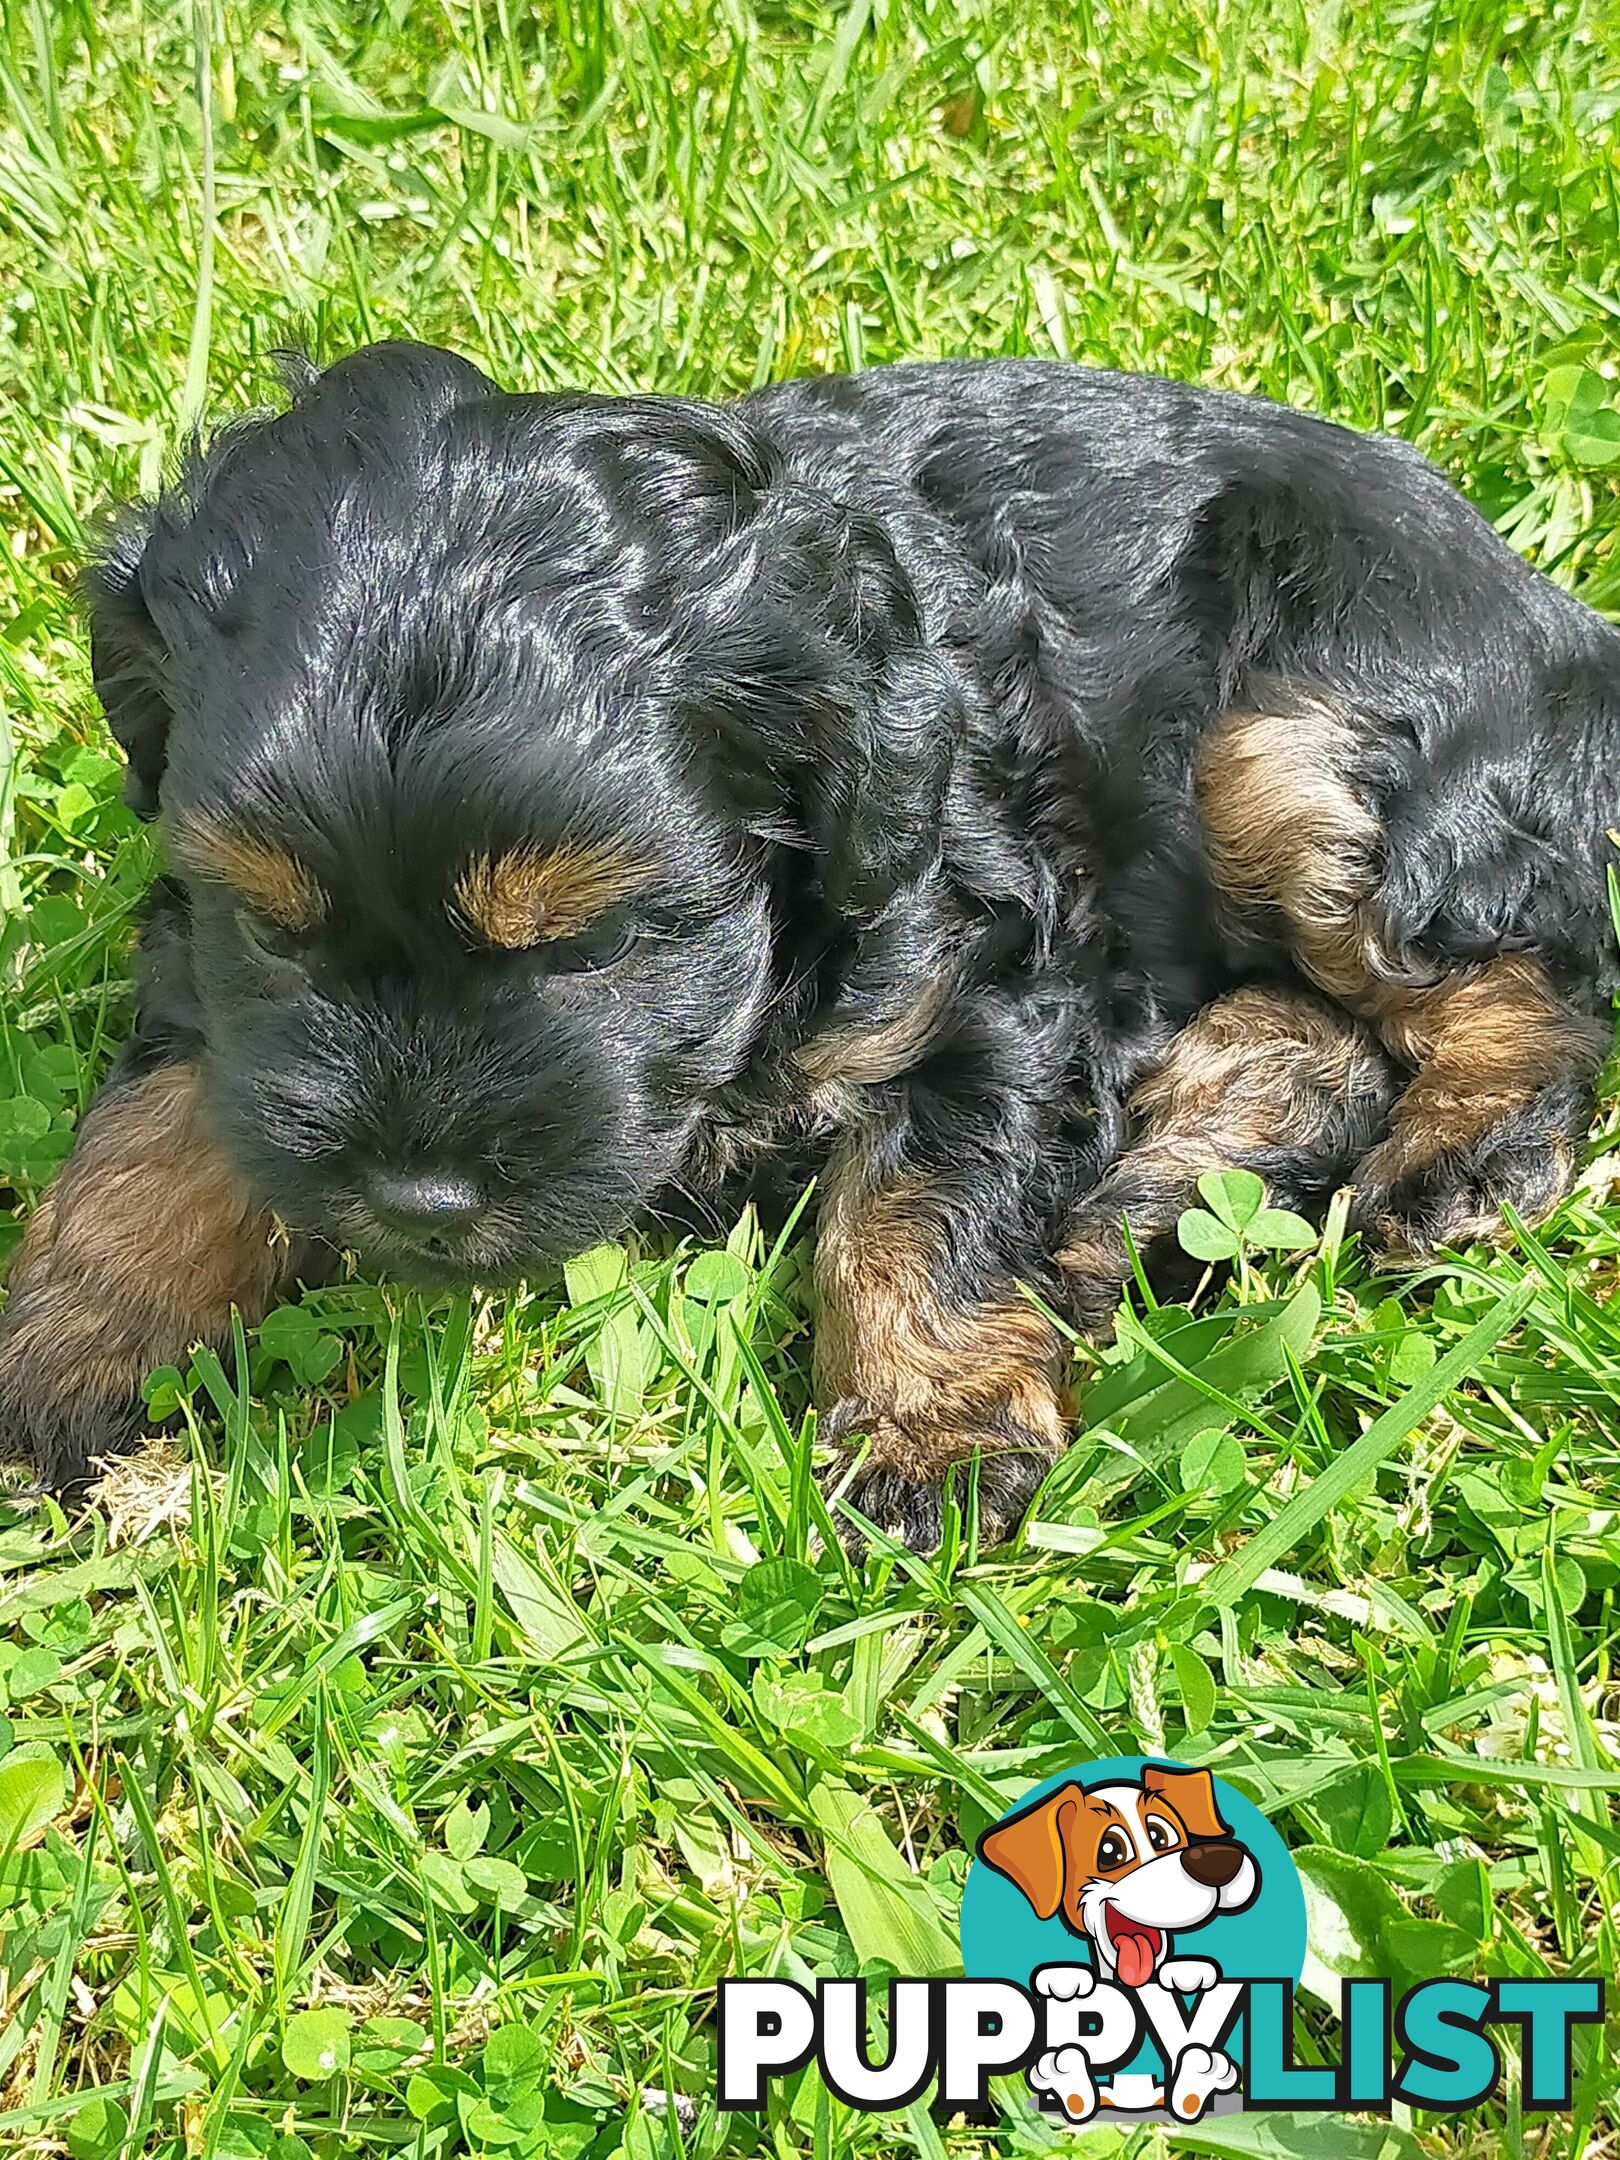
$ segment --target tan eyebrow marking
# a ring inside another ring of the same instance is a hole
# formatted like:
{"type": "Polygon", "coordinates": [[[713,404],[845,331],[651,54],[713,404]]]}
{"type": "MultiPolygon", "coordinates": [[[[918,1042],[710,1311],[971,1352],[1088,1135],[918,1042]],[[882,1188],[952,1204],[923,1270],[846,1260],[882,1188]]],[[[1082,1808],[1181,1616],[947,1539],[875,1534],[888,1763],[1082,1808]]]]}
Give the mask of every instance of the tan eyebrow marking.
{"type": "Polygon", "coordinates": [[[240,831],[198,812],[187,812],[172,824],[169,835],[171,852],[180,865],[198,875],[228,885],[255,911],[288,931],[301,932],[314,928],[326,914],[326,896],[312,872],[289,852],[274,843],[240,831]]]}
{"type": "Polygon", "coordinates": [[[467,923],[489,944],[508,950],[525,950],[540,944],[577,935],[606,910],[643,886],[652,875],[652,865],[617,845],[565,841],[550,850],[519,848],[498,856],[482,855],[469,864],[456,884],[456,906],[467,923]]]}

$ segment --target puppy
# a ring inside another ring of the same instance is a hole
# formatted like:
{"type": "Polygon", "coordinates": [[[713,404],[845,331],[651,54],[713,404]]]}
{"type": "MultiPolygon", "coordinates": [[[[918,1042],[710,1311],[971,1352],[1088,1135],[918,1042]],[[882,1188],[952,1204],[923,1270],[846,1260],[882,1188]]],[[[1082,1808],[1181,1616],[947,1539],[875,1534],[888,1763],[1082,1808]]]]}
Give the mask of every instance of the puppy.
{"type": "Polygon", "coordinates": [[[1218,1913],[1245,1910],[1259,1894],[1259,1874],[1252,1856],[1221,1818],[1209,1772],[1172,1770],[1148,1764],[1139,1781],[1086,1788],[1072,1782],[984,1834],[977,1849],[985,1862],[1015,1884],[1042,1920],[1058,1916],[1068,1930],[1089,1944],[1094,1975],[1137,1990],[1156,1981],[1180,1990],[1202,1989],[1216,1976],[1208,1961],[1171,1956],[1172,1936],[1201,1927],[1218,1913]]]}
{"type": "Polygon", "coordinates": [[[1047,2000],[1047,2048],[1030,2073],[1033,2086],[1048,2093],[1072,2125],[1090,2121],[1101,2108],[1168,2110],[1169,2118],[1196,2121],[1218,2094],[1238,2083],[1238,2068],[1213,2039],[1223,2036],[1215,1997],[1216,2028],[1203,2041],[1188,2035],[1159,2085],[1139,2072],[1123,2072],[1099,2087],[1079,2038],[1080,2024],[1100,2002],[1096,1988],[1111,1982],[1134,1991],[1154,1987],[1200,1998],[1219,1987],[1223,1971],[1212,1959],[1172,1953],[1172,1937],[1200,1929],[1218,1914],[1244,1911],[1259,1896],[1260,1876],[1254,1859],[1221,1818],[1210,1774],[1146,1764],[1138,1781],[1084,1787],[1072,1782],[981,1836],[978,1855],[1019,1889],[1042,1920],[1054,1917],[1089,1946],[1090,1965],[1050,1964],[1036,1970],[1032,1984],[1047,2000]]]}
{"type": "Polygon", "coordinates": [[[1127,1279],[1122,1217],[1151,1255],[1208,1169],[1247,1165],[1297,1208],[1353,1178],[1369,1237],[1404,1260],[1546,1213],[1565,1191],[1590,1110],[1615,972],[1604,902],[1605,830],[1620,820],[1620,634],[1524,566],[1417,453],[1257,401],[1035,361],[908,366],[779,385],[725,408],[668,398],[506,394],[450,353],[395,343],[295,377],[289,409],[227,429],[162,498],[129,511],[88,576],[93,670],[139,811],[159,818],[170,864],[144,922],[135,1030],[19,1249],[0,1344],[0,1430],[61,1486],[139,1430],[141,1380],[353,1249],[371,1267],[433,1283],[501,1282],[694,1202],[718,1221],[745,1191],[819,1179],[817,1385],[824,1438],[862,1450],[847,1495],[868,1518],[922,1550],[937,1542],[946,1483],[973,1460],[981,1535],[1011,1529],[1067,1435],[1066,1343],[1020,1286],[1098,1328],[1127,1279]]]}

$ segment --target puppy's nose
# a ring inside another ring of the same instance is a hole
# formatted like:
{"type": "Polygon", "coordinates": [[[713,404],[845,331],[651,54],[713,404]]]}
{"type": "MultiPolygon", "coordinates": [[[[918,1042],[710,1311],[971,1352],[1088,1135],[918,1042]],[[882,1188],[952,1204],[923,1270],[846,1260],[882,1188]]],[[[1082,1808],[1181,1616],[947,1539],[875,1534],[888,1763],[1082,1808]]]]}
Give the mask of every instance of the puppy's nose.
{"type": "Polygon", "coordinates": [[[1243,1848],[1233,1841],[1213,1840],[1190,1845],[1183,1856],[1183,1865],[1187,1874],[1204,1887],[1219,1889],[1232,1881],[1241,1868],[1244,1857],[1243,1848]]]}
{"type": "Polygon", "coordinates": [[[444,1170],[409,1171],[377,1170],[367,1180],[366,1195],[371,1210],[383,1224],[410,1237],[428,1238],[450,1235],[473,1226],[485,1210],[485,1196],[472,1180],[444,1170]]]}

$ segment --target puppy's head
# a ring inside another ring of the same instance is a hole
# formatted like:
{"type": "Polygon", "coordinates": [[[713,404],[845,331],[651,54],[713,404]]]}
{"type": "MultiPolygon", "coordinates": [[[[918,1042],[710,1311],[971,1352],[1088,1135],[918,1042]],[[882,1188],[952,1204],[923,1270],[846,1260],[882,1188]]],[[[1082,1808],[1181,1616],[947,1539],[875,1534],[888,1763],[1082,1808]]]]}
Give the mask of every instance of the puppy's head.
{"type": "Polygon", "coordinates": [[[1174,1933],[1196,1929],[1222,1911],[1241,1911],[1258,1895],[1259,1877],[1252,1856],[1234,1837],[1218,1811],[1211,1774],[1148,1764],[1139,1784],[1104,1784],[1090,1789],[1071,1783],[987,1832],[978,1844],[981,1858],[1016,1885],[1042,1920],[1058,1915],[1071,1932],[1090,1941],[1098,1968],[1132,1987],[1147,1985],[1170,1952],[1174,1933]]]}
{"type": "Polygon", "coordinates": [[[377,347],[304,382],[290,411],[228,430],[164,498],[129,517],[91,578],[93,663],[139,809],[160,814],[172,862],[190,887],[207,1084],[216,1122],[256,1194],[293,1223],[425,1279],[495,1279],[615,1233],[679,1170],[707,1105],[747,1062],[781,979],[784,935],[809,884],[835,919],[874,919],[919,868],[944,780],[887,712],[912,638],[892,560],[780,486],[772,457],[740,421],[677,401],[503,396],[468,364],[425,347],[377,347]]]}

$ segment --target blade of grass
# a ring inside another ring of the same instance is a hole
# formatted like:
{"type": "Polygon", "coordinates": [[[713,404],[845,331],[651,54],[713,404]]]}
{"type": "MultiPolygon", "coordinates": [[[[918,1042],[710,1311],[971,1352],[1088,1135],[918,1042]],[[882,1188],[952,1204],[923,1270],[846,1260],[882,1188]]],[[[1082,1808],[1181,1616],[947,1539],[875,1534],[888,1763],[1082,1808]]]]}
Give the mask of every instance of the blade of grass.
{"type": "Polygon", "coordinates": [[[1297,1546],[1336,1504],[1391,1456],[1419,1422],[1470,1376],[1531,1306],[1538,1288],[1534,1280],[1525,1276],[1495,1302],[1475,1326],[1428,1373],[1376,1419],[1356,1441],[1324,1469],[1237,1552],[1215,1566],[1199,1585],[1200,1600],[1218,1606],[1232,1603],[1297,1546]]]}

